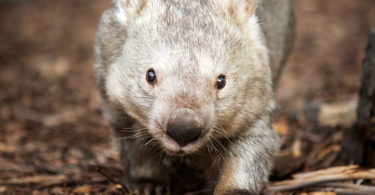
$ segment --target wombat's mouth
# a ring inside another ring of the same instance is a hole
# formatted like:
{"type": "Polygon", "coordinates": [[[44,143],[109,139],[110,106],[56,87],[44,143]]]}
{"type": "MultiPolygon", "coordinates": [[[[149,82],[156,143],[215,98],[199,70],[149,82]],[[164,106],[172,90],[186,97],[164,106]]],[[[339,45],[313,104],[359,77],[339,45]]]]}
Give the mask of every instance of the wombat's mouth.
{"type": "Polygon", "coordinates": [[[167,154],[172,155],[185,155],[192,154],[196,152],[200,149],[201,149],[205,142],[206,142],[207,138],[208,131],[203,131],[202,135],[200,137],[193,141],[187,144],[182,146],[178,144],[175,140],[168,135],[164,132],[165,131],[159,130],[163,132],[158,133],[159,136],[156,136],[163,149],[167,154]]]}
{"type": "Polygon", "coordinates": [[[188,145],[181,146],[174,141],[171,137],[167,136],[166,137],[164,141],[166,143],[165,146],[167,147],[166,149],[173,153],[182,154],[189,154],[194,152],[199,149],[199,148],[201,144],[202,138],[199,138],[187,144],[188,145]]]}

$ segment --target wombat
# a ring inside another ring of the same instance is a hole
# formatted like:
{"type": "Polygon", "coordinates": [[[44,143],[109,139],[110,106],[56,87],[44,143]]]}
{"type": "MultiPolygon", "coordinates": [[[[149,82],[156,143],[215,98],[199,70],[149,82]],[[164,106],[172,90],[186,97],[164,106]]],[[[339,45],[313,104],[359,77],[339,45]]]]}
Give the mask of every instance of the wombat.
{"type": "Polygon", "coordinates": [[[281,68],[290,50],[294,29],[294,9],[292,0],[266,0],[262,1],[250,0],[115,0],[102,17],[97,34],[95,48],[97,58],[94,67],[101,96],[104,115],[112,127],[117,138],[125,175],[124,183],[129,189],[148,194],[162,194],[166,193],[179,194],[185,191],[198,190],[197,194],[259,194],[267,181],[272,167],[274,157],[278,154],[279,143],[277,134],[273,131],[270,118],[275,105],[273,97],[273,81],[277,80],[281,68]]]}

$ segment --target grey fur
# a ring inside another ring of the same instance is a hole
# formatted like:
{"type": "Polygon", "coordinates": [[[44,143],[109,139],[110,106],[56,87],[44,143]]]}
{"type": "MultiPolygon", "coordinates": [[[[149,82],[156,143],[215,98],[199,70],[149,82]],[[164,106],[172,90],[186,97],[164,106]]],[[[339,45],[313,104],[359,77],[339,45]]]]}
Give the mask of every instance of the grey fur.
{"type": "MultiPolygon", "coordinates": [[[[227,192],[242,191],[260,192],[267,181],[274,157],[278,150],[278,138],[271,126],[270,115],[274,107],[271,69],[274,80],[289,51],[289,36],[293,35],[293,1],[276,1],[272,0],[260,2],[257,14],[261,21],[267,45],[270,49],[271,67],[268,61],[268,51],[257,18],[252,13],[253,0],[220,0],[216,1],[196,0],[115,0],[102,17],[97,34],[95,49],[97,58],[94,67],[101,96],[104,115],[112,127],[119,142],[119,148],[125,171],[125,184],[132,188],[148,190],[148,184],[159,186],[173,186],[176,181],[184,181],[186,174],[206,182],[207,193],[223,194],[227,192]],[[175,110],[184,108],[194,111],[204,123],[207,133],[189,148],[180,149],[183,153],[176,153],[174,146],[165,134],[166,121],[175,110]],[[154,68],[158,76],[156,85],[149,85],[145,80],[145,74],[149,68],[154,68]],[[215,88],[216,77],[220,74],[226,74],[227,85],[220,91],[215,88]],[[275,18],[268,15],[280,16],[275,18]]],[[[195,185],[197,180],[192,180],[191,185],[195,185]]]]}
{"type": "Polygon", "coordinates": [[[292,50],[295,37],[295,17],[294,0],[264,0],[260,1],[257,12],[265,37],[267,46],[270,51],[270,63],[274,85],[276,85],[279,78],[282,70],[291,51],[292,50]]]}

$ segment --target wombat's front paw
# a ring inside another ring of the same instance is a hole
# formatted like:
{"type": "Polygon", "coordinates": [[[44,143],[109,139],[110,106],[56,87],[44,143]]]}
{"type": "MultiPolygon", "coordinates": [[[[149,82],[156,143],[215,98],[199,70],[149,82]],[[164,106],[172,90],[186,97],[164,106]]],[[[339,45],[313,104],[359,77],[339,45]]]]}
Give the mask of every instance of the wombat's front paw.
{"type": "Polygon", "coordinates": [[[218,193],[221,195],[257,195],[260,193],[253,192],[255,191],[245,190],[239,189],[235,189],[233,190],[228,190],[222,193],[218,193]]]}
{"type": "Polygon", "coordinates": [[[164,185],[154,182],[138,182],[138,183],[127,186],[131,195],[170,195],[170,190],[168,186],[164,185]]]}

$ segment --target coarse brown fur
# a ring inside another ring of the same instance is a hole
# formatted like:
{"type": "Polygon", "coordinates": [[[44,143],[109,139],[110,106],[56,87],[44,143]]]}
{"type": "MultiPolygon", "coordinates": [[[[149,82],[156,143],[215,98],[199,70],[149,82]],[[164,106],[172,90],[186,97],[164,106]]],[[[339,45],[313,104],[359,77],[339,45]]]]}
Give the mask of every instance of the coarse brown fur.
{"type": "MultiPolygon", "coordinates": [[[[98,85],[101,95],[104,114],[112,127],[119,142],[119,147],[125,173],[125,184],[131,188],[158,193],[182,181],[186,182],[187,190],[203,188],[206,193],[223,194],[238,192],[245,194],[259,193],[267,181],[272,166],[272,162],[279,147],[278,138],[271,125],[270,116],[274,108],[271,66],[273,72],[279,70],[287,53],[285,44],[279,49],[284,51],[271,51],[271,61],[277,61],[278,65],[270,66],[267,46],[275,48],[270,39],[264,40],[263,32],[267,34],[258,21],[259,13],[255,14],[256,0],[114,0],[110,8],[104,13],[98,30],[95,49],[97,57],[94,67],[96,71],[98,85]],[[172,122],[194,120],[201,133],[198,139],[190,142],[186,146],[178,143],[166,133],[172,122]],[[146,81],[146,72],[152,68],[157,74],[156,80],[151,84],[146,81]],[[222,90],[217,88],[217,77],[225,74],[226,84],[222,90]],[[187,114],[191,117],[184,117],[182,113],[187,114]],[[188,178],[193,178],[189,184],[188,178]]],[[[281,43],[292,33],[281,32],[276,42],[281,43]]],[[[283,10],[290,16],[280,22],[286,25],[290,23],[291,11],[290,7],[283,10]]],[[[266,1],[260,3],[265,10],[266,1]]]]}

